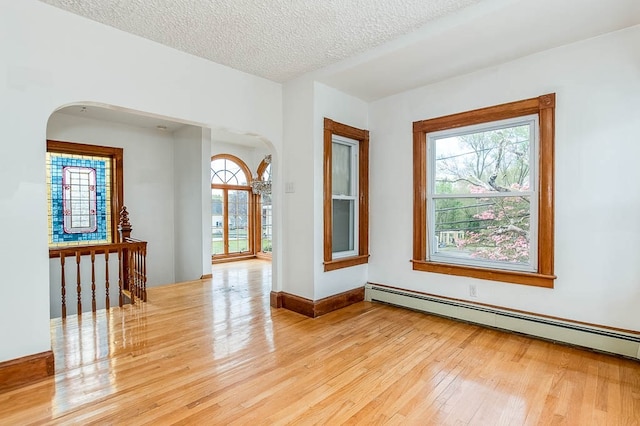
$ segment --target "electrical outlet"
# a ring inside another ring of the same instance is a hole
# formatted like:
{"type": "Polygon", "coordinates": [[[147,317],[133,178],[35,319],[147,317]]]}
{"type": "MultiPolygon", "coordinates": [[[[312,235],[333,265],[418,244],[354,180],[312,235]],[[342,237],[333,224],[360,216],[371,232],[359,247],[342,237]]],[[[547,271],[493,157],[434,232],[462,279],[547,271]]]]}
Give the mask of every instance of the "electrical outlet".
{"type": "Polygon", "coordinates": [[[477,289],[476,285],[469,285],[469,293],[470,297],[474,298],[478,298],[477,289]]]}

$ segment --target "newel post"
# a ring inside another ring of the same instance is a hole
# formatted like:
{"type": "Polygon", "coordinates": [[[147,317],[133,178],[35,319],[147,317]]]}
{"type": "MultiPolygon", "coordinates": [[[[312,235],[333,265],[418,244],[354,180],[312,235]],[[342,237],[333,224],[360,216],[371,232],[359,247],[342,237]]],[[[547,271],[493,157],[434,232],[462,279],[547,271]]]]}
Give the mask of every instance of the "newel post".
{"type": "MultiPolygon", "coordinates": [[[[120,237],[120,243],[125,243],[130,236],[132,229],[131,225],[129,221],[129,214],[127,210],[126,206],[123,206],[120,212],[120,220],[118,226],[118,230],[120,237]]],[[[122,286],[124,290],[130,290],[130,282],[129,259],[129,253],[128,249],[124,248],[123,250],[122,263],[122,278],[123,284],[122,286]]]]}
{"type": "Polygon", "coordinates": [[[129,239],[132,229],[131,225],[129,221],[129,214],[127,210],[126,206],[123,206],[120,212],[120,220],[118,225],[118,229],[120,236],[120,242],[125,242],[127,237],[129,239]]]}

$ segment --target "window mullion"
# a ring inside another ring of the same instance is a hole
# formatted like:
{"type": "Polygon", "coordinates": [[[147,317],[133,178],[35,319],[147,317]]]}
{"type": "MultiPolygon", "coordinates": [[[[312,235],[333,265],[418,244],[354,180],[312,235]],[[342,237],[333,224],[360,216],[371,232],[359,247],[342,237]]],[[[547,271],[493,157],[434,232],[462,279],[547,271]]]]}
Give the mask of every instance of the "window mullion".
{"type": "Polygon", "coordinates": [[[537,193],[533,191],[523,191],[521,192],[493,192],[489,193],[459,194],[428,194],[428,198],[437,199],[472,198],[470,199],[478,198],[504,198],[527,197],[534,197],[537,193]]]}

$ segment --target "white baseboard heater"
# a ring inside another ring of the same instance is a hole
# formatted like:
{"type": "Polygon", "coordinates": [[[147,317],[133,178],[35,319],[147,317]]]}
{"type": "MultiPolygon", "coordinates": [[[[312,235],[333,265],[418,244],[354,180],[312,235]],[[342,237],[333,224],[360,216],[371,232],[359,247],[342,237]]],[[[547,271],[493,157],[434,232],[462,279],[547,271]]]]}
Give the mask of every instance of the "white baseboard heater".
{"type": "Polygon", "coordinates": [[[384,303],[442,316],[515,332],[601,351],[620,355],[631,358],[640,359],[640,334],[629,333],[605,328],[527,314],[455,300],[398,289],[376,284],[368,283],[365,287],[365,300],[384,303]]]}

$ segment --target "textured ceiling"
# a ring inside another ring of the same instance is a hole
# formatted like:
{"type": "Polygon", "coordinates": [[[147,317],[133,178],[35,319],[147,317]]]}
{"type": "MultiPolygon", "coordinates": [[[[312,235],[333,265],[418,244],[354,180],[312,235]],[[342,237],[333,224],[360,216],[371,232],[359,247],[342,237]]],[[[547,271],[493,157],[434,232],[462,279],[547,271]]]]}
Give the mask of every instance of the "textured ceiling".
{"type": "MultiPolygon", "coordinates": [[[[640,24],[640,0],[484,0],[479,3],[438,19],[411,33],[402,36],[381,46],[323,69],[314,76],[318,81],[367,101],[372,101],[401,92],[486,68],[495,67],[518,58],[640,24]]],[[[554,85],[552,77],[548,84],[554,85]]]]}
{"type": "Polygon", "coordinates": [[[43,2],[119,29],[240,70],[278,82],[283,82],[309,71],[323,67],[363,52],[412,31],[437,18],[462,9],[481,0],[65,0],[40,0],[43,2]]]}

